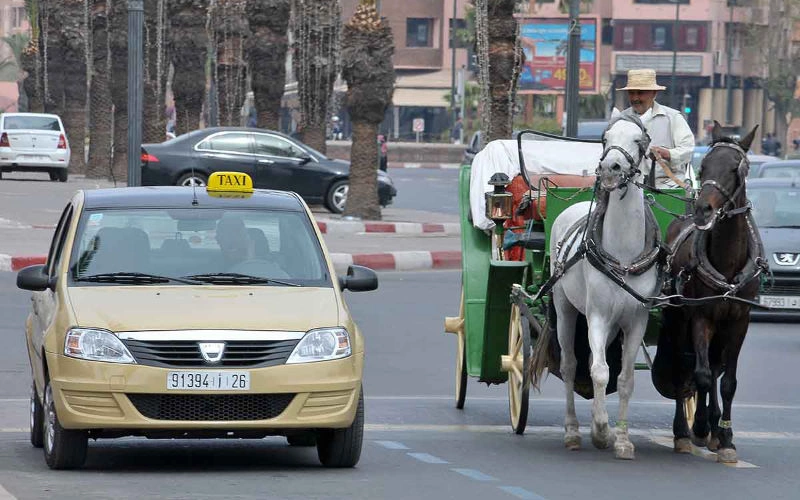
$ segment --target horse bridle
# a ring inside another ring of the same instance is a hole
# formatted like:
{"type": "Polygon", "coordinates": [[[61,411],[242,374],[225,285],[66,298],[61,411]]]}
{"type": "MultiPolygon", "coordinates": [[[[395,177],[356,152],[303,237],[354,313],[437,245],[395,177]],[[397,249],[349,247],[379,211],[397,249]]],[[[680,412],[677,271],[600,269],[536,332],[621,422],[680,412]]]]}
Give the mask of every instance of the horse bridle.
{"type": "Polygon", "coordinates": [[[622,154],[628,163],[629,168],[621,174],[621,180],[617,187],[618,188],[626,189],[628,185],[634,177],[641,173],[638,167],[642,160],[645,156],[650,143],[651,139],[641,120],[632,115],[626,114],[622,114],[617,119],[612,121],[603,133],[602,142],[604,149],[599,161],[595,174],[599,177],[602,163],[611,151],[616,150],[622,154]],[[627,121],[636,125],[640,130],[642,134],[641,138],[636,141],[638,148],[638,161],[626,150],[620,146],[616,145],[606,146],[606,133],[616,122],[622,120],[627,121]]]}
{"type": "Polygon", "coordinates": [[[736,168],[737,173],[738,185],[732,194],[723,186],[718,182],[712,179],[707,180],[702,182],[698,197],[707,186],[714,188],[725,197],[725,203],[717,211],[716,218],[721,219],[735,216],[749,211],[751,207],[748,201],[744,206],[736,208],[736,199],[745,187],[745,179],[749,170],[749,160],[744,149],[737,144],[726,142],[719,142],[711,146],[709,154],[715,149],[721,147],[731,148],[740,154],[740,160],[736,168]]]}

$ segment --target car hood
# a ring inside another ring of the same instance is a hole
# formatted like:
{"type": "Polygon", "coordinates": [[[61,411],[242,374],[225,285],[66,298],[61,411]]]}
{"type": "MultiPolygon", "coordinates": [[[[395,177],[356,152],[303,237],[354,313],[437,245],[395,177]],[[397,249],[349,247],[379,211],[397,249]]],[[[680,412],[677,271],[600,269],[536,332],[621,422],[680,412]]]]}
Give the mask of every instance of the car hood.
{"type": "Polygon", "coordinates": [[[69,288],[69,296],[78,326],[108,329],[114,331],[177,330],[192,329],[220,329],[306,331],[315,328],[339,325],[339,311],[336,294],[333,288],[250,286],[93,286],[69,288]]]}
{"type": "Polygon", "coordinates": [[[765,255],[772,270],[776,272],[787,272],[800,273],[800,261],[797,257],[800,253],[800,228],[763,227],[759,229],[764,247],[765,255]],[[791,258],[781,255],[783,254],[792,254],[791,258]]]}

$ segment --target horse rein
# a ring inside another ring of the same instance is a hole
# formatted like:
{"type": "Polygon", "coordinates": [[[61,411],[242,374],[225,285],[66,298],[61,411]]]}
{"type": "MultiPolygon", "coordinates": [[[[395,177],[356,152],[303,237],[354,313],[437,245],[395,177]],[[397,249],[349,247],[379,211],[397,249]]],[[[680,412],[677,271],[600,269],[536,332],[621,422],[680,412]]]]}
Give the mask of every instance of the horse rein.
{"type": "Polygon", "coordinates": [[[741,193],[745,187],[745,179],[750,166],[747,154],[739,145],[733,143],[723,142],[719,142],[712,146],[711,151],[719,147],[725,147],[733,149],[741,155],[740,161],[736,169],[738,180],[738,185],[736,189],[732,194],[723,186],[715,180],[707,180],[702,182],[698,195],[708,186],[712,187],[725,197],[726,201],[718,210],[711,222],[712,226],[715,219],[723,219],[733,217],[748,212],[751,208],[750,202],[746,200],[745,205],[741,207],[736,208],[736,199],[741,193]]]}

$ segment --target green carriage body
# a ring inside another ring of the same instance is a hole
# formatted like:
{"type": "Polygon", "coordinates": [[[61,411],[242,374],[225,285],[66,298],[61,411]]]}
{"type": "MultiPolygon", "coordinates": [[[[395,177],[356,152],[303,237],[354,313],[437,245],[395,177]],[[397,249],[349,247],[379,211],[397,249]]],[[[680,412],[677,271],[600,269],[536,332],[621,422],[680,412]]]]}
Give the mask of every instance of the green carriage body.
{"type": "MultiPolygon", "coordinates": [[[[592,200],[592,190],[583,188],[548,188],[546,216],[537,229],[545,233],[546,243],[543,250],[526,250],[525,261],[501,261],[492,258],[491,237],[473,225],[470,216],[470,183],[471,165],[463,165],[460,170],[459,185],[461,236],[462,240],[463,322],[467,374],[487,383],[502,383],[508,381],[508,374],[501,369],[501,356],[508,353],[509,320],[511,311],[510,296],[512,285],[520,284],[530,292],[535,292],[549,277],[549,244],[552,225],[557,216],[574,203],[592,200]]],[[[674,217],[657,206],[674,213],[684,213],[686,208],[684,202],[665,194],[655,194],[655,199],[657,203],[653,210],[663,235],[674,217]]],[[[660,323],[660,314],[653,309],[645,342],[650,345],[655,344],[660,323]]],[[[677,196],[685,196],[682,188],[666,191],[677,196]]]]}

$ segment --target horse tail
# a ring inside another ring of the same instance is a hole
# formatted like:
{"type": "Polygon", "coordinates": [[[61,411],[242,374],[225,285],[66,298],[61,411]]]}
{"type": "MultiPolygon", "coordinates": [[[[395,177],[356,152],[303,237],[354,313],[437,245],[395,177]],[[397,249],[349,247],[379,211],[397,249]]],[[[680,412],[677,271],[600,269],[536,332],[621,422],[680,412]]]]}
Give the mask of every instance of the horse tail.
{"type": "Polygon", "coordinates": [[[546,378],[545,369],[558,375],[560,364],[560,348],[557,337],[556,328],[556,316],[551,295],[548,307],[547,321],[539,328],[539,333],[528,368],[529,372],[529,378],[534,389],[539,391],[541,382],[546,378]]]}

